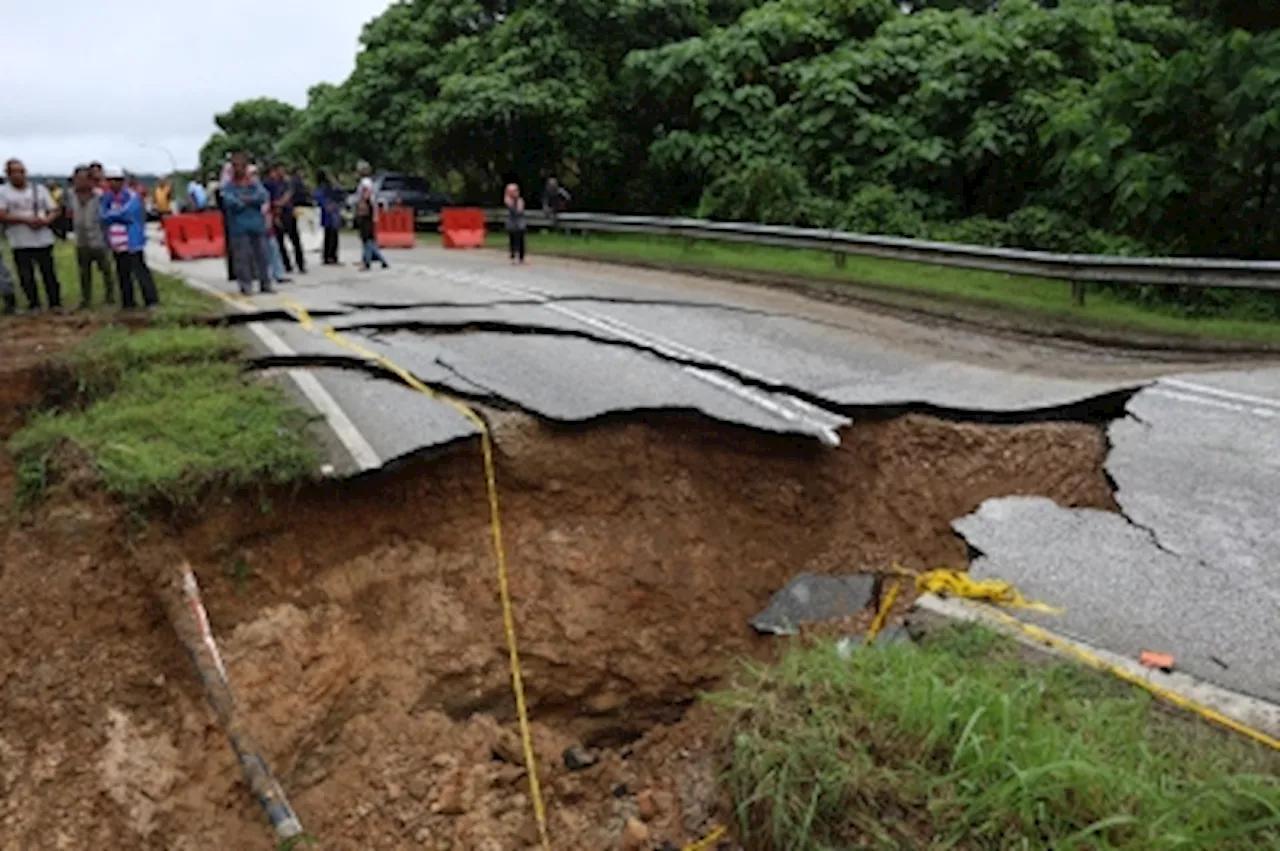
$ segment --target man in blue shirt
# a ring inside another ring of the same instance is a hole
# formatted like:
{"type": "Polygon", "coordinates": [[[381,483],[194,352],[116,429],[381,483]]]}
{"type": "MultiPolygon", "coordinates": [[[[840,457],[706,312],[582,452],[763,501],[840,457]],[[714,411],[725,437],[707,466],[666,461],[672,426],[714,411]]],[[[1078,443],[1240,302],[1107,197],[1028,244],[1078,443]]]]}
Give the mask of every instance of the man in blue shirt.
{"type": "Polygon", "coordinates": [[[228,240],[232,248],[236,277],[241,293],[247,295],[251,293],[253,279],[257,278],[261,293],[274,293],[269,271],[266,240],[268,231],[264,210],[270,203],[270,196],[264,185],[249,173],[247,156],[241,151],[231,157],[231,176],[220,186],[222,201],[226,214],[228,240]]]}

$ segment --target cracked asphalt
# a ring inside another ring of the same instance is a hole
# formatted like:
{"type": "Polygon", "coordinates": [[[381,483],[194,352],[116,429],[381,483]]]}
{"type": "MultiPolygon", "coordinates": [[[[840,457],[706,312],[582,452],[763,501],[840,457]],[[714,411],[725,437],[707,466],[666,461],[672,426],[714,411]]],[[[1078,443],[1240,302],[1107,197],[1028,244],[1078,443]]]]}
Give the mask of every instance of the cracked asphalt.
{"type": "MultiPolygon", "coordinates": [[[[1108,470],[1123,514],[1065,509],[1044,500],[1009,498],[990,501],[954,526],[979,553],[973,571],[1014,581],[1028,595],[1065,608],[1064,615],[1034,617],[1063,634],[1130,656],[1147,649],[1172,652],[1180,668],[1221,686],[1280,703],[1280,529],[1275,512],[1280,480],[1280,366],[1258,362],[1216,367],[1055,343],[1037,344],[810,300],[796,294],[691,277],[534,257],[531,267],[509,267],[497,253],[462,253],[422,247],[390,255],[394,268],[363,273],[348,267],[319,267],[280,290],[361,345],[385,355],[433,386],[492,407],[522,409],[548,420],[577,423],[616,413],[658,409],[697,411],[718,420],[830,442],[864,410],[922,410],[981,421],[1016,422],[1045,417],[1110,417],[1108,470]]],[[[269,367],[312,376],[296,390],[329,419],[335,472],[353,474],[469,436],[473,427],[450,407],[359,369],[353,354],[306,330],[277,310],[283,303],[260,295],[247,319],[269,367]]],[[[197,285],[233,293],[220,261],[199,261],[172,266],[197,285]]]]}

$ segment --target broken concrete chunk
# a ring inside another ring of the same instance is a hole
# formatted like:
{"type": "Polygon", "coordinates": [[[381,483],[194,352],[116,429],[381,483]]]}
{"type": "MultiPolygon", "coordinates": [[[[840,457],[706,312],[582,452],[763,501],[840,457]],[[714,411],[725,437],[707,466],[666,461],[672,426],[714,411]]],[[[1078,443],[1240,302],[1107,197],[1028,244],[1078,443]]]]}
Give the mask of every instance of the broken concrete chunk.
{"type": "Polygon", "coordinates": [[[875,577],[864,575],[833,577],[805,573],[799,575],[773,597],[766,609],[751,620],[751,626],[761,633],[777,635],[797,635],[802,623],[823,621],[857,614],[869,606],[875,583],[875,577]]]}

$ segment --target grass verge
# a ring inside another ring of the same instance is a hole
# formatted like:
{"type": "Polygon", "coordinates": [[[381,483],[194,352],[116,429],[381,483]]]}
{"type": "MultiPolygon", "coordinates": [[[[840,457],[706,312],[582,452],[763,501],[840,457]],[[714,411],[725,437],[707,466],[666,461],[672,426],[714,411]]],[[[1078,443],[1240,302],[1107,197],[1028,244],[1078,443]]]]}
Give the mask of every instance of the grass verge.
{"type": "MultiPolygon", "coordinates": [[[[156,324],[175,324],[189,322],[196,318],[216,314],[219,306],[213,298],[192,288],[179,279],[152,269],[152,273],[155,280],[160,300],[160,308],[149,316],[156,324]]],[[[58,241],[54,248],[55,270],[61,287],[63,304],[69,309],[75,309],[84,302],[76,251],[72,241],[58,241]]],[[[105,291],[101,273],[96,267],[91,270],[91,310],[95,313],[112,312],[116,309],[103,303],[105,291]]],[[[7,251],[4,261],[12,273],[16,269],[7,251]]],[[[42,301],[45,295],[41,281],[40,292],[42,301]]],[[[141,297],[139,292],[136,297],[141,304],[141,297]]],[[[25,301],[19,293],[20,302],[25,301]]]]}
{"type": "Polygon", "coordinates": [[[90,463],[109,492],[132,504],[190,504],[215,489],[286,483],[311,477],[320,459],[306,432],[310,416],[289,403],[277,387],[244,379],[238,360],[242,347],[228,330],[203,327],[168,326],[132,332],[110,327],[86,339],[63,356],[63,364],[76,381],[76,394],[59,410],[42,412],[11,438],[8,445],[18,465],[18,504],[29,504],[39,498],[56,473],[63,446],[72,445],[90,463]]]}
{"type": "Polygon", "coordinates": [[[1028,658],[1017,645],[979,626],[945,628],[921,645],[901,644],[860,650],[846,661],[828,643],[792,652],[778,666],[748,668],[733,690],[710,698],[728,718],[732,737],[727,780],[746,847],[771,851],[832,851],[845,848],[922,849],[1272,849],[1280,847],[1280,758],[1268,750],[1159,705],[1148,694],[1098,673],[1063,663],[1028,658]]]}
{"type": "Polygon", "coordinates": [[[844,268],[836,267],[830,252],[640,235],[615,234],[579,236],[543,233],[529,234],[530,251],[607,261],[644,263],[702,271],[724,270],[850,285],[870,285],[878,289],[908,293],[1099,328],[1205,340],[1269,344],[1280,343],[1280,323],[1239,316],[1192,318],[1156,307],[1122,300],[1104,289],[1090,289],[1085,308],[1071,303],[1069,281],[963,269],[849,255],[844,268]]]}

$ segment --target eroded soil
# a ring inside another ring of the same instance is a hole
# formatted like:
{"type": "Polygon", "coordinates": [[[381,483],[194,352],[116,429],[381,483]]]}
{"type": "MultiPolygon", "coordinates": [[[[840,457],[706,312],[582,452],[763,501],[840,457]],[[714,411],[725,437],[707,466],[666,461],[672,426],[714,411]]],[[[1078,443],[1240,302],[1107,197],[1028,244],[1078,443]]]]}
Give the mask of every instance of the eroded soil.
{"type": "MultiPolygon", "coordinates": [[[[5,849],[271,849],[274,842],[161,607],[134,566],[137,551],[174,545],[195,565],[241,708],[304,823],[326,849],[519,849],[537,843],[513,710],[480,460],[475,446],[467,445],[374,477],[283,492],[239,495],[183,517],[151,517],[143,529],[98,493],[89,475],[71,476],[34,514],[5,513],[0,550],[0,832],[5,849]]],[[[643,816],[651,849],[695,840],[729,816],[715,786],[721,736],[709,711],[692,703],[744,657],[768,657],[781,643],[755,635],[746,623],[794,573],[878,570],[896,561],[911,569],[965,565],[965,548],[947,525],[991,496],[1041,494],[1069,506],[1114,507],[1102,467],[1106,446],[1098,428],[1075,424],[984,426],[913,416],[852,426],[839,450],[683,417],[624,419],[578,429],[553,429],[512,414],[497,419],[502,514],[526,681],[554,848],[615,849],[627,817],[643,816]],[[571,773],[561,756],[572,745],[599,753],[598,765],[571,773]]],[[[0,502],[11,500],[12,477],[0,477],[0,502]]]]}

